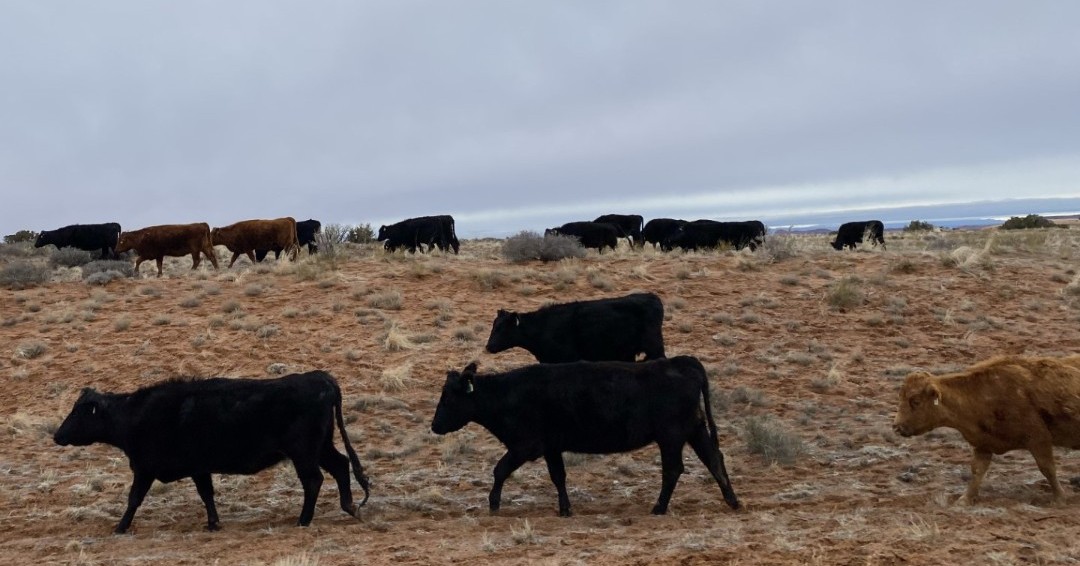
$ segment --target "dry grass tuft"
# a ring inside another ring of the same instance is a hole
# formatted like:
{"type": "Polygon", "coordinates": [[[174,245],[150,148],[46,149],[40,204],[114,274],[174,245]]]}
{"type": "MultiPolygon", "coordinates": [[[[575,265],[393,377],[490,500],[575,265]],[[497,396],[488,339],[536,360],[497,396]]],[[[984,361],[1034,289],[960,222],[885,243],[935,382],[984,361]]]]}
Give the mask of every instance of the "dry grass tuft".
{"type": "Polygon", "coordinates": [[[380,386],[383,391],[389,393],[398,393],[403,392],[409,389],[409,385],[413,380],[411,376],[412,364],[406,364],[398,366],[389,367],[382,370],[379,379],[380,386]]]}
{"type": "Polygon", "coordinates": [[[386,310],[401,310],[403,302],[403,297],[400,291],[393,290],[371,294],[367,299],[366,304],[371,308],[386,310]]]}

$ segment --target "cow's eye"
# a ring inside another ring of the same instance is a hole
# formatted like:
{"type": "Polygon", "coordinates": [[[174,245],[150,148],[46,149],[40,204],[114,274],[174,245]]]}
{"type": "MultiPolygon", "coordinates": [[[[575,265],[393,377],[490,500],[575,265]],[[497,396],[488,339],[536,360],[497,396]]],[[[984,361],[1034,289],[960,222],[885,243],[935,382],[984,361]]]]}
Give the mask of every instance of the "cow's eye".
{"type": "Polygon", "coordinates": [[[913,397],[914,398],[909,399],[909,404],[912,409],[917,408],[919,404],[919,400],[918,399],[913,397]]]}

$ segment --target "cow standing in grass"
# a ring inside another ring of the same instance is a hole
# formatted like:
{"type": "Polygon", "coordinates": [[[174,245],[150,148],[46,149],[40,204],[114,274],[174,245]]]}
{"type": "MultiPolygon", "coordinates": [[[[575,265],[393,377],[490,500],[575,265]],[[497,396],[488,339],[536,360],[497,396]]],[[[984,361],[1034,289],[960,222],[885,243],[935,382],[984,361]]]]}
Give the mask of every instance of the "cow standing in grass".
{"type": "Polygon", "coordinates": [[[608,223],[616,226],[620,233],[620,237],[625,237],[632,248],[636,247],[641,248],[645,242],[642,239],[642,231],[643,217],[639,215],[605,214],[595,219],[594,222],[601,223],[608,223]]]}
{"type": "Polygon", "coordinates": [[[1065,496],[1056,476],[1053,447],[1080,448],[1080,356],[1060,358],[1001,356],[982,362],[960,372],[937,376],[924,372],[913,372],[904,379],[893,429],[903,437],[921,435],[939,427],[955,428],[972,446],[972,478],[959,503],[971,503],[975,501],[993,455],[1019,449],[1029,450],[1049,484],[1055,501],[1060,501],[1065,496]]]}
{"type": "Polygon", "coordinates": [[[584,360],[593,361],[611,360],[618,361],[635,361],[640,354],[647,360],[665,358],[662,326],[664,317],[663,304],[657,295],[650,293],[636,293],[628,296],[550,305],[533,312],[521,313],[503,310],[498,311],[485,349],[490,353],[497,353],[515,347],[521,347],[532,353],[540,363],[554,363],[584,360]]]}
{"type": "Polygon", "coordinates": [[[558,493],[559,516],[572,515],[565,483],[566,475],[562,452],[601,454],[628,452],[656,442],[660,449],[662,465],[662,488],[651,513],[664,515],[677,482],[684,469],[682,454],[684,444],[689,444],[716,481],[728,505],[735,510],[740,506],[727,474],[710,405],[709,383],[702,365],[696,358],[684,356],[641,363],[611,362],[581,362],[565,364],[536,364],[501,374],[477,375],[475,362],[461,372],[449,371],[431,426],[436,435],[454,432],[473,422],[483,426],[508,448],[494,468],[494,482],[489,495],[490,512],[499,510],[503,485],[507,478],[524,463],[543,456],[558,493]]]}
{"type": "Polygon", "coordinates": [[[121,233],[116,246],[116,253],[122,253],[134,249],[138,255],[134,266],[137,273],[141,263],[147,259],[155,259],[157,267],[157,276],[161,277],[163,270],[163,257],[168,256],[178,256],[191,255],[193,261],[192,270],[196,269],[200,264],[201,254],[205,255],[217,270],[218,264],[211,242],[209,225],[205,223],[195,223],[176,225],[158,225],[121,233]]]}
{"type": "Polygon", "coordinates": [[[311,522],[323,478],[320,467],[330,473],[337,483],[341,507],[348,515],[357,515],[350,487],[349,467],[366,494],[362,505],[366,502],[369,484],[345,430],[341,407],[341,392],[334,378],[326,372],[316,371],[265,380],[215,378],[200,380],[171,380],[126,394],[101,393],[87,387],[53,437],[57,444],[83,446],[100,442],[120,448],[128,458],[133,476],[126,509],[114,532],[126,533],[137,510],[154,481],[169,482],[191,477],[206,508],[208,531],[219,529],[211,473],[253,474],[287,459],[291,460],[305,492],[298,524],[305,527],[311,522]],[[338,452],[334,445],[335,421],[349,458],[338,452]]]}
{"type": "Polygon", "coordinates": [[[114,222],[99,224],[79,224],[66,226],[55,230],[44,230],[37,237],[34,244],[36,248],[53,245],[58,249],[65,247],[71,247],[86,251],[93,251],[100,250],[102,259],[108,259],[116,256],[115,250],[121,230],[120,224],[114,222]]]}
{"type": "Polygon", "coordinates": [[[292,216],[269,220],[246,220],[223,227],[216,227],[210,232],[213,245],[224,245],[233,255],[227,267],[231,268],[240,255],[245,254],[253,264],[257,262],[254,253],[258,249],[282,249],[289,255],[291,260],[295,260],[299,251],[296,223],[292,216]]]}
{"type": "MultiPolygon", "coordinates": [[[[306,245],[310,256],[318,252],[318,245],[316,239],[316,235],[321,231],[321,221],[310,219],[296,222],[297,245],[302,246],[306,245]]],[[[255,262],[262,262],[269,252],[273,251],[275,255],[275,260],[279,260],[281,252],[286,248],[276,245],[272,248],[259,248],[255,250],[255,262]]]]}
{"type": "Polygon", "coordinates": [[[841,250],[847,247],[855,251],[856,245],[863,242],[867,237],[874,247],[880,244],[883,250],[887,249],[883,238],[884,226],[880,220],[869,220],[871,221],[850,222],[842,224],[839,228],[835,238],[830,244],[835,250],[841,250]]]}
{"type": "Polygon", "coordinates": [[[572,237],[576,238],[583,247],[596,249],[601,255],[605,248],[609,247],[613,250],[617,249],[618,241],[621,230],[615,225],[608,223],[586,222],[569,222],[558,227],[546,229],[545,236],[554,234],[572,237]]]}

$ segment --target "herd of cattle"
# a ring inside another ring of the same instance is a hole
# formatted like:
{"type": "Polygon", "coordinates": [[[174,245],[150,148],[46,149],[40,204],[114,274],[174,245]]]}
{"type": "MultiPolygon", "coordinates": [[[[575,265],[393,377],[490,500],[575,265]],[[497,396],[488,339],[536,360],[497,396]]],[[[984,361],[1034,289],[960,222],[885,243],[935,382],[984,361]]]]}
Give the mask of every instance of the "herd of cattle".
{"type": "MultiPolygon", "coordinates": [[[[627,296],[551,305],[532,312],[497,311],[485,349],[493,354],[517,347],[529,351],[539,363],[500,373],[479,374],[475,362],[447,374],[430,427],[435,434],[448,434],[474,422],[486,429],[507,448],[494,468],[494,480],[488,496],[490,512],[499,510],[504,482],[524,463],[543,457],[557,493],[559,516],[571,515],[563,452],[602,454],[626,452],[656,443],[661,455],[661,487],[652,514],[665,514],[683,468],[682,452],[688,443],[716,482],[726,503],[733,509],[741,508],[726,469],[713,416],[709,379],[699,359],[689,356],[665,357],[662,329],[664,314],[662,299],[651,292],[627,296]]],[[[368,501],[370,483],[347,435],[342,414],[342,393],[335,379],[323,370],[271,379],[173,379],[128,393],[107,393],[85,388],[54,436],[56,444],[81,446],[101,442],[117,447],[127,455],[133,475],[126,509],[114,531],[125,533],[154,480],[169,482],[191,477],[205,507],[210,531],[219,527],[211,474],[254,474],[286,459],[291,460],[304,491],[298,525],[310,524],[325,470],[337,483],[341,508],[352,516],[359,512],[352,496],[350,472],[365,493],[360,506],[368,501]],[[334,446],[335,429],[347,454],[343,455],[334,446]]],[[[902,387],[893,429],[902,436],[920,435],[942,426],[956,428],[973,447],[973,476],[962,502],[974,502],[992,455],[1016,449],[1029,449],[1051,486],[1055,501],[1064,497],[1055,472],[1053,445],[1080,449],[1080,356],[1061,358],[998,357],[953,374],[934,376],[920,371],[907,376],[902,387]]]]}
{"type": "MultiPolygon", "coordinates": [[[[313,255],[318,249],[316,234],[321,231],[321,222],[311,219],[298,222],[290,217],[268,220],[247,220],[212,229],[205,223],[159,225],[123,232],[119,223],[79,224],[40,232],[35,242],[36,247],[51,245],[100,252],[104,259],[133,250],[136,254],[136,271],[144,260],[154,259],[161,277],[164,257],[192,256],[192,269],[197,268],[204,254],[216,270],[218,263],[212,247],[222,245],[233,253],[229,267],[243,254],[253,263],[260,262],[272,251],[278,260],[283,251],[294,259],[302,245],[313,255]]],[[[690,221],[666,218],[653,219],[643,224],[643,216],[608,214],[591,221],[571,222],[545,230],[545,235],[561,235],[576,238],[583,247],[596,249],[601,254],[605,248],[616,249],[619,240],[625,238],[632,248],[642,248],[647,242],[665,251],[710,249],[725,245],[737,250],[746,247],[754,250],[765,241],[766,227],[761,221],[723,222],[705,219],[690,221]]],[[[388,252],[405,249],[412,253],[437,249],[458,254],[460,247],[453,217],[448,214],[407,219],[378,229],[377,238],[388,252]]],[[[879,220],[841,224],[832,245],[837,251],[849,246],[852,250],[867,237],[875,247],[880,243],[884,249],[883,225],[879,220]]]]}

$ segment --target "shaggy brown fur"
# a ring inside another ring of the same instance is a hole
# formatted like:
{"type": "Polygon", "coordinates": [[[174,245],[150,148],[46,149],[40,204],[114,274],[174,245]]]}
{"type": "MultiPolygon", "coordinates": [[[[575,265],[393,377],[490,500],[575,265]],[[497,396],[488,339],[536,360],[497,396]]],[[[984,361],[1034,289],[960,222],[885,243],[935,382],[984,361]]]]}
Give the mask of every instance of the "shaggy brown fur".
{"type": "Polygon", "coordinates": [[[212,245],[225,245],[233,255],[228,267],[232,266],[241,254],[246,254],[252,263],[256,262],[254,250],[265,250],[282,249],[289,254],[292,261],[296,259],[299,248],[295,219],[290,216],[271,220],[246,220],[223,227],[216,227],[211,232],[212,245]]]}
{"type": "Polygon", "coordinates": [[[941,426],[956,428],[973,447],[972,478],[959,503],[974,502],[993,455],[1023,448],[1031,452],[1040,470],[1049,482],[1055,502],[1064,497],[1056,476],[1053,446],[1080,448],[1080,356],[1053,358],[1001,356],[977,364],[961,372],[937,376],[922,371],[908,374],[901,389],[898,409],[893,430],[905,437],[922,434],[941,426]]]}
{"type": "Polygon", "coordinates": [[[155,259],[159,278],[162,274],[164,256],[178,256],[191,255],[193,260],[192,270],[200,265],[200,253],[205,254],[216,270],[218,265],[216,256],[211,245],[210,230],[208,223],[192,223],[194,224],[159,225],[121,233],[115,249],[118,254],[134,249],[138,255],[135,265],[136,272],[145,259],[155,259]]]}

